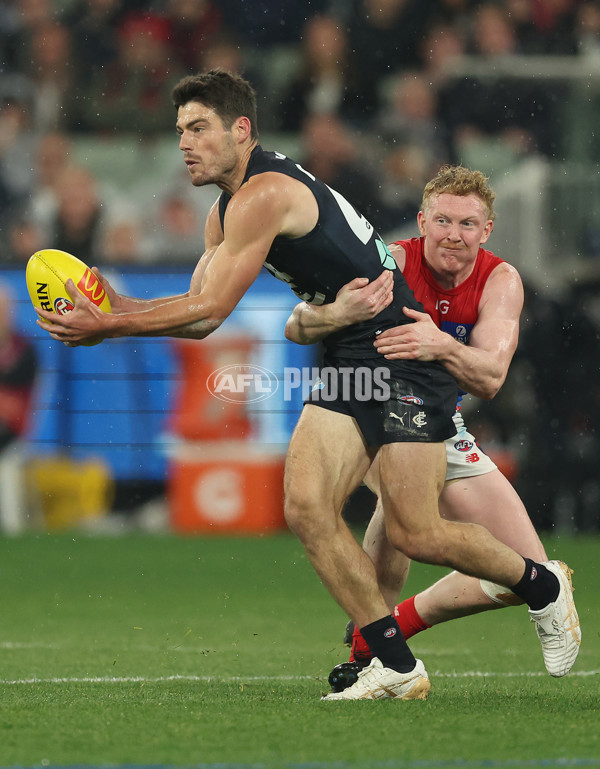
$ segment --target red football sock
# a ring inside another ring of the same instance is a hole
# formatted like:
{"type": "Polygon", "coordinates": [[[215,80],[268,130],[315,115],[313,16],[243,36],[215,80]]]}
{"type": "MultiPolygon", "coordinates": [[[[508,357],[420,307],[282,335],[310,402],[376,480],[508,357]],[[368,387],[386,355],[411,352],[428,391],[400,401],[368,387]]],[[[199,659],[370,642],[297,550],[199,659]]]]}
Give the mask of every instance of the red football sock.
{"type": "Polygon", "coordinates": [[[415,596],[405,600],[396,606],[393,613],[406,640],[418,633],[431,627],[431,626],[424,622],[418,613],[414,605],[415,596]]]}
{"type": "Polygon", "coordinates": [[[349,661],[353,662],[358,660],[363,661],[370,661],[373,656],[368,645],[357,627],[356,626],[353,632],[353,637],[350,657],[349,661]]]}

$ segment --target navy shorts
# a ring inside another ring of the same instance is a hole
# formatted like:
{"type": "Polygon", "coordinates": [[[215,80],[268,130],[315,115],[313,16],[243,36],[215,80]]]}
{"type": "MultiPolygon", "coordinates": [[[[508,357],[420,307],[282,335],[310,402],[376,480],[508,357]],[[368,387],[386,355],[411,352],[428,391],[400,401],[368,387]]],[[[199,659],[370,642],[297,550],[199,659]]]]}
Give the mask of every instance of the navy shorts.
{"type": "Polygon", "coordinates": [[[442,442],[456,433],[452,417],[455,413],[458,390],[456,381],[440,364],[417,361],[387,361],[381,357],[361,360],[326,356],[320,377],[304,402],[350,416],[355,419],[367,445],[374,447],[397,442],[442,442]]]}

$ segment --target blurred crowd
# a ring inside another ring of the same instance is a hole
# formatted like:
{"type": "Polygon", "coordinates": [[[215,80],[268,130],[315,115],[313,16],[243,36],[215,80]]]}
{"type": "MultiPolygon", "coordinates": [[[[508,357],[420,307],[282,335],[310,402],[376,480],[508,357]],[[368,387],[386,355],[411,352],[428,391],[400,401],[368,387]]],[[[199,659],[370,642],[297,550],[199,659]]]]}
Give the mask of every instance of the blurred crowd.
{"type": "MultiPolygon", "coordinates": [[[[282,150],[347,197],[388,239],[413,233],[424,184],[444,162],[461,162],[490,174],[505,172],[535,154],[559,161],[568,155],[568,94],[563,80],[531,80],[519,76],[479,77],[477,71],[519,57],[564,57],[600,68],[600,0],[0,0],[0,230],[3,236],[0,266],[22,265],[37,248],[58,247],[94,264],[194,263],[203,251],[203,222],[219,190],[192,188],[177,149],[170,89],[181,76],[216,66],[241,73],[256,87],[259,99],[259,126],[265,148],[282,150]]],[[[600,314],[593,309],[598,287],[590,285],[586,301],[574,290],[561,305],[529,291],[522,340],[511,388],[481,412],[481,429],[505,446],[529,442],[533,449],[519,458],[527,503],[555,519],[558,494],[546,479],[564,477],[567,491],[575,482],[588,491],[574,494],[573,516],[596,526],[600,485],[595,479],[600,446],[593,427],[600,412],[600,387],[575,355],[593,356],[600,334],[600,314]],[[565,343],[548,354],[549,327],[565,343]],[[567,391],[579,396],[564,409],[567,391]]]]}
{"type": "Polygon", "coordinates": [[[561,120],[564,97],[559,82],[546,85],[518,78],[482,79],[468,74],[452,75],[457,57],[474,57],[490,62],[513,56],[559,55],[600,60],[600,1],[586,0],[4,0],[0,5],[0,226],[6,237],[1,262],[22,262],[37,246],[60,246],[90,261],[137,262],[195,260],[202,251],[202,220],[217,194],[211,189],[192,195],[176,151],[170,89],[182,75],[218,66],[244,74],[259,93],[259,127],[264,134],[289,135],[295,158],[345,195],[384,233],[394,233],[414,220],[424,182],[446,161],[481,166],[492,161],[505,170],[533,152],[559,159],[565,152],[561,120]],[[122,159],[131,163],[126,183],[106,158],[118,140],[122,159]]]}

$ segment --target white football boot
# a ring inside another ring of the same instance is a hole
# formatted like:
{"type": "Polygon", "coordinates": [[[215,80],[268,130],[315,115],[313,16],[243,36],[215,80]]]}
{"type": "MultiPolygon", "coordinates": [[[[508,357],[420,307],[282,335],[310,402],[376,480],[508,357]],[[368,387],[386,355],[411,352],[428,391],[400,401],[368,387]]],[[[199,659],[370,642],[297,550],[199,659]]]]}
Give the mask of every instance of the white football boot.
{"type": "Polygon", "coordinates": [[[573,591],[571,575],[573,572],[563,561],[553,560],[542,564],[558,578],[560,586],[560,591],[557,599],[542,610],[529,610],[531,621],[535,623],[537,634],[541,643],[544,660],[547,671],[551,676],[558,677],[566,675],[571,669],[577,657],[581,641],[581,632],[579,620],[573,598],[573,591]]]}
{"type": "Polygon", "coordinates": [[[357,681],[350,687],[340,692],[334,692],[324,695],[321,699],[326,701],[337,700],[350,700],[395,698],[403,700],[420,699],[426,699],[431,687],[429,679],[422,661],[417,660],[414,670],[407,673],[400,673],[394,670],[384,667],[379,659],[375,657],[368,666],[359,672],[357,681]]]}

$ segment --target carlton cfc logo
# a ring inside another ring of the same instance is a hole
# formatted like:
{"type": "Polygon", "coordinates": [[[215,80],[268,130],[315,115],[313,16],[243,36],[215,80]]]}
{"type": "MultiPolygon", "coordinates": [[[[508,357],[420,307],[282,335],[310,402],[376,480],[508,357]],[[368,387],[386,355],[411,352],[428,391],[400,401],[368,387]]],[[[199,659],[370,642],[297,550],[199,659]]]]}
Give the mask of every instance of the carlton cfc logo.
{"type": "Polygon", "coordinates": [[[473,442],[466,440],[460,440],[454,444],[454,448],[458,451],[463,452],[467,452],[471,450],[473,446],[473,442]]]}

